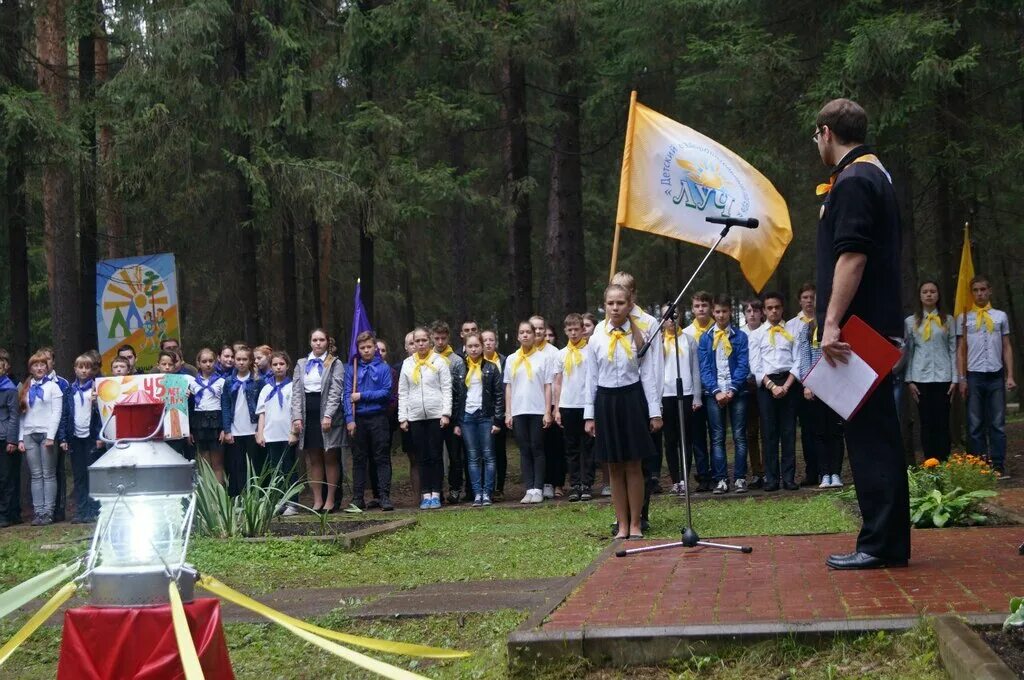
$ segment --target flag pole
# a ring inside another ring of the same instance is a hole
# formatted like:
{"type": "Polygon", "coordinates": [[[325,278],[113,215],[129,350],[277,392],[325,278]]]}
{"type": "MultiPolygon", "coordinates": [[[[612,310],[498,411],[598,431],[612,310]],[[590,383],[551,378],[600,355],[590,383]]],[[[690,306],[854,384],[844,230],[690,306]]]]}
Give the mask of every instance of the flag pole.
{"type": "MultiPolygon", "coordinates": [[[[358,345],[357,350],[356,356],[353,357],[352,361],[352,365],[353,373],[352,392],[355,393],[358,391],[358,373],[357,369],[358,353],[358,345]]],[[[357,290],[359,287],[361,282],[361,278],[357,276],[357,290]]],[[[354,408],[353,411],[354,414],[354,408]]]]}
{"type": "Polygon", "coordinates": [[[637,90],[631,91],[620,180],[615,230],[613,240],[609,280],[616,273],[621,229],[626,220],[626,212],[629,190],[631,151],[635,121],[635,111],[637,99],[637,90]]]}
{"type": "MultiPolygon", "coordinates": [[[[963,321],[962,326],[963,350],[962,357],[958,357],[958,361],[960,370],[959,376],[967,376],[967,321],[968,311],[965,307],[962,314],[963,321]]],[[[969,247],[969,220],[964,224],[964,246],[962,246],[962,252],[969,247]]],[[[971,259],[973,265],[973,253],[971,253],[971,259]]],[[[958,280],[958,289],[960,284],[958,280]]]]}

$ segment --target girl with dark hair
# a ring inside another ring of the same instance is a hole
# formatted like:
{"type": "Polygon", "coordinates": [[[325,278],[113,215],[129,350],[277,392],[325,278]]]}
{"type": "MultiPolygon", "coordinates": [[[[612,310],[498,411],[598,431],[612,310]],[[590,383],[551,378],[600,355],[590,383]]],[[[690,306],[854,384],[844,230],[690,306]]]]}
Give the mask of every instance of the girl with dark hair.
{"type": "Polygon", "coordinates": [[[920,286],[917,312],[905,319],[905,337],[907,358],[906,383],[912,397],[918,405],[920,420],[921,441],[925,458],[934,457],[943,461],[950,455],[950,398],[957,386],[958,376],[956,369],[956,332],[952,315],[942,314],[939,288],[934,281],[925,281],[920,286]]]}

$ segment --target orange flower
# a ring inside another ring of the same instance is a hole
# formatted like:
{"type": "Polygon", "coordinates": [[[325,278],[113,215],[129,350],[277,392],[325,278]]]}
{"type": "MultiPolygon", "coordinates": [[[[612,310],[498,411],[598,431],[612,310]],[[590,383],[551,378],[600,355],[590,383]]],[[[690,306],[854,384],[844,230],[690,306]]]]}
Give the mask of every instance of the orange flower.
{"type": "Polygon", "coordinates": [[[922,467],[928,469],[936,467],[941,463],[935,458],[929,458],[922,463],[922,467]]]}

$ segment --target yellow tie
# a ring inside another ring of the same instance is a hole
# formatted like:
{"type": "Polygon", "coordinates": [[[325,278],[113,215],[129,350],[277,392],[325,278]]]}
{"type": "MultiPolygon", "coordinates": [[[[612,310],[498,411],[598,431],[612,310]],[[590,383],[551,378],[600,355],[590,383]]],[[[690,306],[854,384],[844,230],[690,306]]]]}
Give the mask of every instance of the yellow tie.
{"type": "Polygon", "coordinates": [[[984,326],[986,333],[992,333],[994,329],[994,322],[992,318],[989,314],[989,310],[991,310],[991,304],[987,304],[983,307],[973,306],[972,311],[976,313],[976,326],[979,330],[984,326]]]}
{"type": "Polygon", "coordinates": [[[424,366],[436,372],[438,370],[432,364],[433,352],[428,352],[427,356],[421,359],[418,354],[414,355],[415,365],[412,374],[412,379],[414,384],[420,384],[421,378],[421,370],[424,366]]]}
{"type": "Polygon", "coordinates": [[[496,366],[501,373],[502,369],[499,356],[497,352],[493,352],[491,357],[487,357],[485,353],[484,360],[496,366]]]}
{"type": "Polygon", "coordinates": [[[566,346],[567,352],[564,360],[563,369],[566,376],[571,375],[574,367],[581,365],[583,361],[582,348],[586,347],[587,343],[587,338],[581,338],[576,345],[571,341],[566,346]]]}
{"type": "Polygon", "coordinates": [[[706,326],[702,328],[695,319],[692,323],[692,327],[694,328],[695,332],[695,341],[699,343],[700,340],[705,332],[710,329],[713,324],[713,321],[709,319],[706,326]]]}
{"type": "Polygon", "coordinates": [[[529,358],[538,351],[536,345],[526,352],[521,348],[515,352],[512,370],[512,377],[514,378],[520,365],[525,365],[527,376],[531,381],[533,376],[532,367],[529,358]]]}
{"type": "Polygon", "coordinates": [[[669,331],[665,330],[663,333],[663,347],[665,356],[668,356],[674,346],[674,342],[677,336],[676,331],[669,331]]]}
{"type": "Polygon", "coordinates": [[[925,316],[922,322],[922,339],[926,342],[930,341],[932,334],[931,324],[934,324],[937,328],[942,329],[944,328],[942,321],[938,314],[935,311],[925,316]]]}
{"type": "Polygon", "coordinates": [[[474,374],[478,376],[482,383],[482,360],[474,361],[471,357],[467,356],[466,358],[467,368],[467,372],[465,380],[465,385],[469,387],[474,374]]]}
{"type": "Polygon", "coordinates": [[[635,306],[630,312],[630,316],[636,326],[641,330],[646,332],[651,324],[642,320],[641,314],[642,312],[639,307],[635,306]]]}
{"type": "Polygon", "coordinates": [[[450,367],[451,361],[449,357],[453,352],[452,348],[449,344],[446,348],[437,354],[444,359],[450,367]]]}
{"type": "Polygon", "coordinates": [[[727,357],[731,355],[733,349],[729,337],[728,329],[716,329],[715,332],[713,342],[713,348],[716,352],[721,343],[727,357]]]}
{"type": "MultiPolygon", "coordinates": [[[[818,184],[816,187],[816,196],[822,196],[827,195],[832,189],[839,173],[830,177],[827,183],[818,184]]],[[[874,164],[885,172],[885,170],[877,156],[873,154],[864,154],[853,161],[849,164],[867,162],[874,164]]]]}
{"type": "Polygon", "coordinates": [[[792,335],[788,333],[783,325],[780,324],[771,326],[768,331],[770,344],[774,347],[776,344],[776,340],[775,336],[778,334],[792,343],[793,339],[792,335]]]}
{"type": "Polygon", "coordinates": [[[619,329],[614,329],[608,334],[611,338],[608,351],[608,359],[610,362],[614,361],[615,350],[618,345],[621,345],[627,357],[631,359],[634,356],[629,338],[630,332],[619,329]]]}

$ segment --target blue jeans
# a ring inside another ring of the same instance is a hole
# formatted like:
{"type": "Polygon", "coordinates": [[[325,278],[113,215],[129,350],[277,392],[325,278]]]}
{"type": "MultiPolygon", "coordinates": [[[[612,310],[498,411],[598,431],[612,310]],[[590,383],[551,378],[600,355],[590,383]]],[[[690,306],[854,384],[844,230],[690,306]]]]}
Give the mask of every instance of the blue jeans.
{"type": "Polygon", "coordinates": [[[489,496],[493,493],[496,470],[496,462],[491,431],[493,419],[483,415],[479,410],[472,414],[465,414],[461,422],[462,435],[467,452],[470,480],[474,495],[485,494],[489,496]],[[481,480],[481,465],[483,469],[483,477],[481,480]]]}
{"type": "Polygon", "coordinates": [[[998,469],[1004,469],[1006,445],[1005,426],[1005,380],[1003,371],[996,372],[969,372],[967,377],[968,383],[967,408],[969,453],[981,456],[990,456],[993,466],[998,469]]]}
{"type": "Polygon", "coordinates": [[[718,405],[713,395],[707,395],[704,401],[711,432],[712,452],[712,473],[714,481],[728,480],[728,470],[725,443],[726,437],[726,411],[731,424],[735,448],[734,479],[745,479],[747,471],[746,411],[747,407],[746,393],[736,393],[731,401],[725,406],[718,405]]]}

